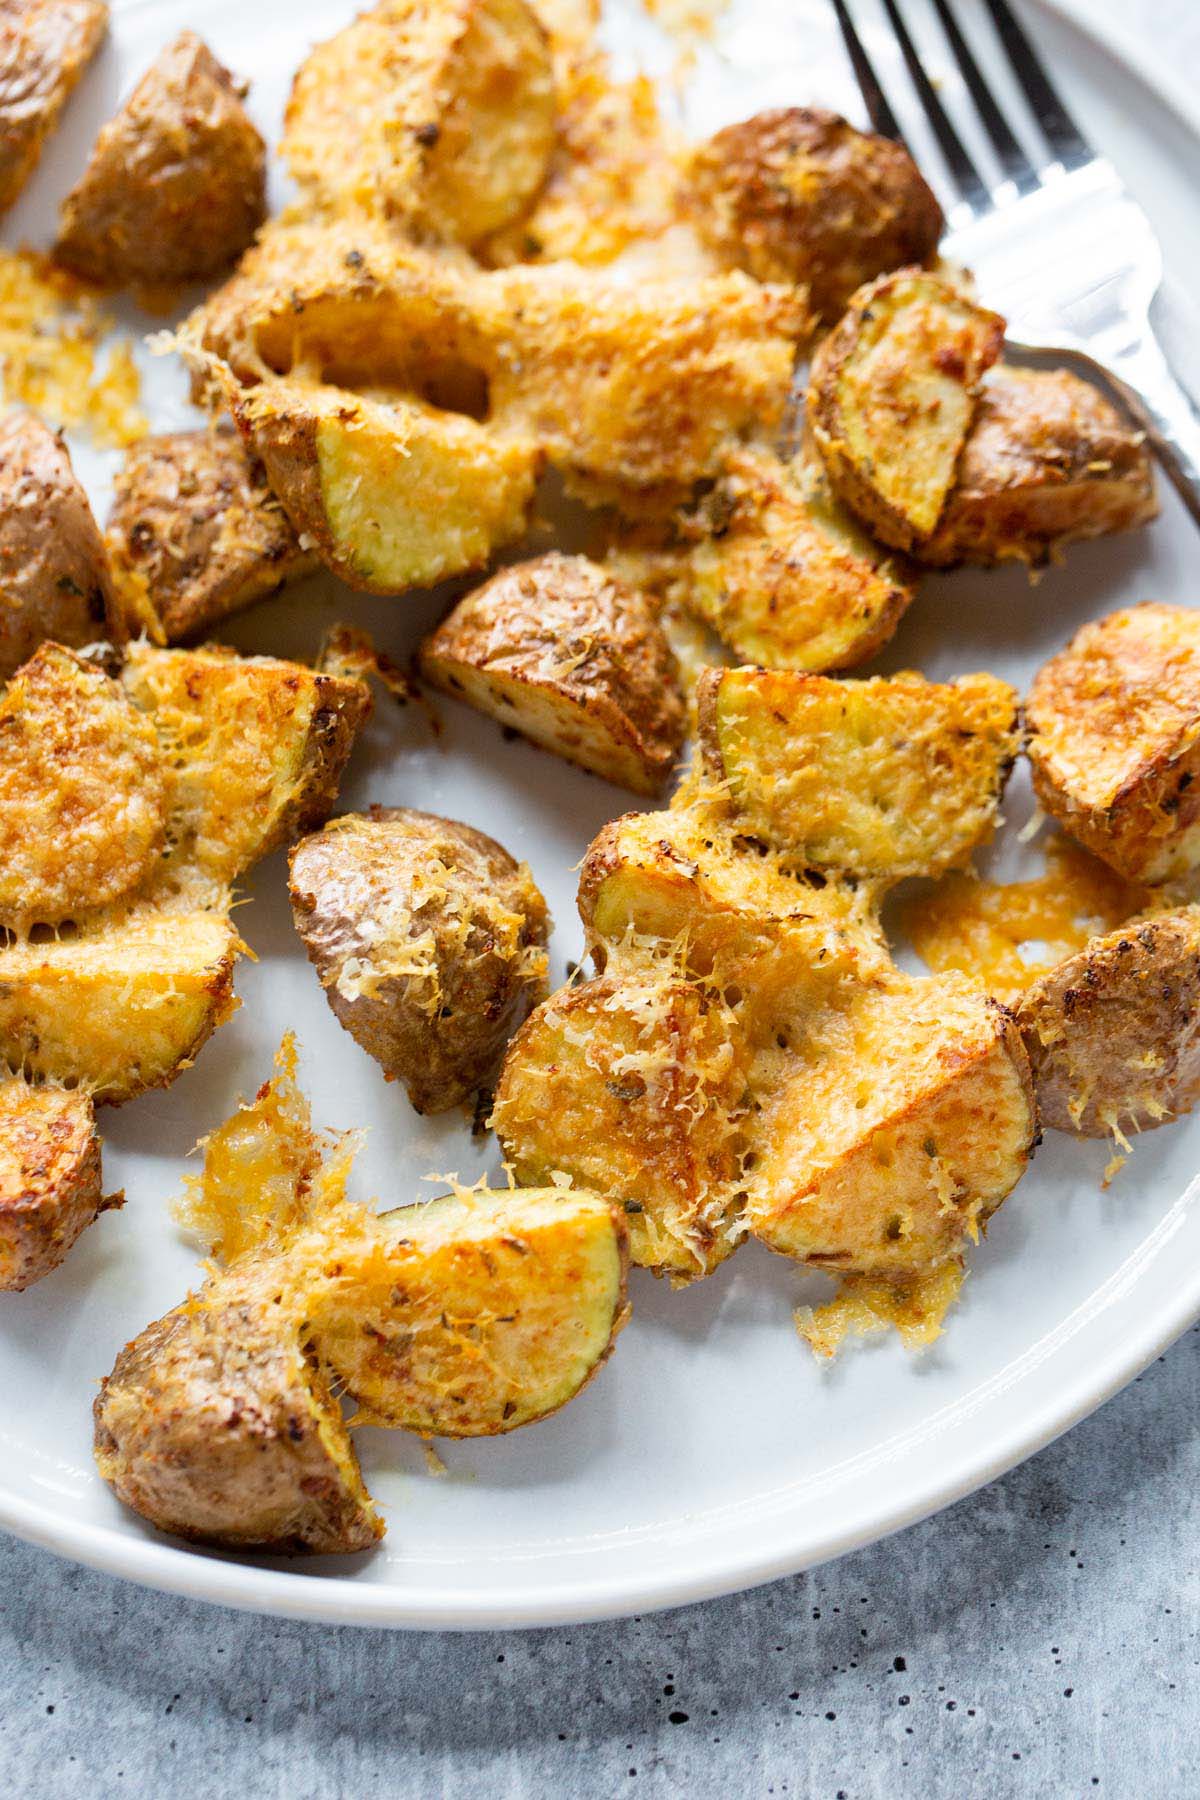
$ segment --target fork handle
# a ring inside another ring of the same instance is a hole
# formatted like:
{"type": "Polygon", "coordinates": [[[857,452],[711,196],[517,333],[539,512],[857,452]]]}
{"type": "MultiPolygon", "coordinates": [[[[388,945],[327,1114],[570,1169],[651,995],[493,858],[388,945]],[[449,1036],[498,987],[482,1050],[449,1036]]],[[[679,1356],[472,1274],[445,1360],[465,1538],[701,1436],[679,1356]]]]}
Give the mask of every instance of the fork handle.
{"type": "Polygon", "coordinates": [[[1200,526],[1200,417],[1187,394],[1174,376],[1156,339],[1148,333],[1103,366],[1082,349],[1068,353],[1088,374],[1112,390],[1141,430],[1195,522],[1200,526]]]}

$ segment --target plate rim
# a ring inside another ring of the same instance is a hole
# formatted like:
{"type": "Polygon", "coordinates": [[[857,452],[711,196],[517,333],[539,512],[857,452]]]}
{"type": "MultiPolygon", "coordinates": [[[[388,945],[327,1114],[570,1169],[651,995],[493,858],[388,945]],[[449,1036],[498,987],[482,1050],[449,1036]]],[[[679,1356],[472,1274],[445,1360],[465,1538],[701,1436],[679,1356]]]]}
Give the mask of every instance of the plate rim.
{"type": "MultiPolygon", "coordinates": [[[[406,1630],[482,1630],[543,1628],[599,1622],[709,1600],[793,1575],[889,1537],[963,1499],[1045,1448],[1127,1385],[1200,1316],[1199,1267],[1169,1305],[1144,1320],[1142,1330],[1120,1337],[1112,1353],[1024,1415],[1018,1425],[982,1451],[967,1448],[951,1471],[906,1500],[849,1529],[834,1527],[801,1550],[794,1546],[722,1557],[720,1567],[657,1577],[644,1574],[615,1583],[605,1579],[559,1583],[540,1596],[516,1585],[468,1597],[461,1588],[428,1586],[415,1594],[398,1585],[366,1583],[340,1575],[307,1575],[225,1557],[164,1539],[141,1538],[102,1523],[66,1523],[0,1486],[0,1529],[59,1557],[154,1590],[238,1610],[317,1623],[406,1630]]],[[[1030,0],[1040,11],[1058,18],[1096,45],[1152,98],[1165,102],[1188,130],[1200,140],[1200,103],[1172,72],[1147,55],[1139,40],[1111,17],[1098,17],[1086,0],[1030,0]]],[[[1011,1389],[1032,1378],[1054,1345],[1067,1342],[1116,1299],[1138,1285],[1200,1197],[1199,1173],[1126,1260],[1086,1302],[991,1384],[1011,1389]]]]}

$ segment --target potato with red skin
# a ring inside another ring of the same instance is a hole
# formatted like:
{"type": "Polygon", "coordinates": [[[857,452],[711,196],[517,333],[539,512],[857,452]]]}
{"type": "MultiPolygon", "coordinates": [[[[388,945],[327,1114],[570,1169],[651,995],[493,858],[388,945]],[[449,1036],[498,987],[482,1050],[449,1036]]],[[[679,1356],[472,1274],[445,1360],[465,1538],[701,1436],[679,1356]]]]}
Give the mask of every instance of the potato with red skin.
{"type": "Polygon", "coordinates": [[[548,750],[632,791],[655,796],[669,780],[682,746],[686,722],[678,668],[664,632],[647,597],[582,556],[553,553],[504,569],[464,598],[421,646],[421,669],[428,680],[548,750]]]}
{"type": "Polygon", "coordinates": [[[101,1148],[91,1099],[85,1091],[29,1083],[17,1075],[0,1081],[0,1291],[22,1291],[58,1267],[79,1236],[101,1211],[122,1204],[122,1195],[103,1197],[101,1183],[101,1148]]]}
{"type": "Polygon", "coordinates": [[[886,271],[933,261],[944,223],[940,206],[905,147],[879,135],[859,132],[840,116],[824,109],[791,107],[766,111],[723,128],[691,155],[684,194],[703,239],[727,267],[741,267],[761,281],[791,282],[807,288],[810,307],[819,320],[832,324],[861,285],[886,271]]]}
{"type": "Polygon", "coordinates": [[[402,1080],[418,1112],[441,1112],[464,1102],[486,1085],[510,1036],[545,990],[548,917],[544,901],[528,871],[495,841],[464,824],[409,809],[374,807],[366,814],[345,814],[297,844],[290,858],[290,891],[295,923],[337,1018],[391,1079],[402,1080]]]}
{"type": "Polygon", "coordinates": [[[0,680],[6,679],[48,639],[70,648],[124,635],[120,613],[115,601],[104,543],[62,438],[33,414],[14,412],[0,419],[0,680]]]}
{"type": "Polygon", "coordinates": [[[248,246],[265,215],[265,144],[241,103],[245,89],[193,32],[185,31],[158,56],[113,119],[101,129],[85,172],[63,203],[55,257],[75,274],[103,285],[163,288],[210,276],[228,266],[248,246]]]}
{"type": "Polygon", "coordinates": [[[45,139],[52,133],[67,102],[104,37],[110,12],[103,0],[0,0],[0,213],[16,201],[40,159],[45,139]]]}

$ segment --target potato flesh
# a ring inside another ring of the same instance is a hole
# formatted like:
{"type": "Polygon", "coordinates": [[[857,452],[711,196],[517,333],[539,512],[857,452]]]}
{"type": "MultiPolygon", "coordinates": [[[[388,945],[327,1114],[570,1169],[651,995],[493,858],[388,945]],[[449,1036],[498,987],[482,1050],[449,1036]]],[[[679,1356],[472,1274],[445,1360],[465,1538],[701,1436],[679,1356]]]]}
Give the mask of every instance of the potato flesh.
{"type": "Polygon", "coordinates": [[[98,668],[56,645],[47,644],[12,678],[0,704],[0,923],[21,931],[34,924],[57,924],[129,895],[143,885],[161,856],[165,835],[165,770],[154,732],[130,705],[118,686],[98,668]]]}
{"type": "Polygon", "coordinates": [[[885,988],[864,990],[852,1005],[800,1032],[801,1049],[765,1052],[754,1075],[762,1106],[749,1141],[756,1158],[747,1182],[747,1220],[753,1233],[772,1248],[835,1271],[908,1277],[956,1255],[1021,1176],[1037,1126],[1027,1069],[1012,1021],[971,982],[950,977],[923,980],[895,975],[885,988]]]}
{"type": "Polygon", "coordinates": [[[357,1405],[359,1422],[455,1437],[489,1435],[517,1428],[556,1410],[574,1395],[607,1356],[624,1316],[624,1226],[612,1203],[595,1194],[553,1189],[488,1192],[469,1191],[383,1215],[378,1222],[381,1242],[365,1275],[351,1254],[312,1308],[310,1326],[322,1359],[357,1405]]]}
{"type": "Polygon", "coordinates": [[[102,1207],[100,1143],[89,1096],[50,1086],[34,1087],[18,1076],[0,1081],[0,1291],[21,1291],[56,1267],[102,1207]]]}
{"type": "Polygon", "coordinates": [[[370,692],[359,680],[318,674],[303,665],[269,658],[244,658],[217,646],[195,651],[158,649],[143,642],[132,644],[122,677],[127,694],[152,723],[171,769],[172,866],[181,872],[196,871],[219,885],[231,882],[295,833],[321,821],[329,811],[357,728],[370,709],[370,692]]]}
{"type": "Polygon", "coordinates": [[[837,492],[887,544],[910,551],[933,533],[955,480],[959,459],[975,415],[978,379],[1000,354],[1004,335],[1003,320],[977,307],[938,277],[905,272],[881,278],[856,295],[846,316],[825,341],[814,360],[807,410],[815,439],[837,492]]]}
{"type": "Polygon", "coordinates": [[[1187,608],[1147,602],[1084,626],[1067,648],[1042,667],[1032,684],[1026,708],[1035,791],[1042,806],[1090,850],[1128,880],[1160,883],[1189,872],[1200,863],[1200,617],[1187,608]]]}
{"type": "Polygon", "coordinates": [[[162,911],[149,908],[122,914],[77,936],[40,944],[14,944],[0,948],[0,1059],[38,1079],[83,1086],[98,1099],[117,1105],[147,1088],[167,1084],[233,1010],[232,973],[239,940],[228,918],[215,911],[162,911]]]}
{"type": "Polygon", "coordinates": [[[392,0],[366,13],[311,53],[296,75],[286,113],[283,154],[298,182],[340,205],[375,206],[468,245],[505,225],[533,195],[543,176],[554,142],[554,93],[546,38],[524,0],[449,0],[435,7],[426,0],[392,0]]]}
{"type": "Polygon", "coordinates": [[[353,426],[327,416],[318,425],[317,456],[329,531],[356,582],[372,591],[400,592],[484,565],[494,550],[522,533],[534,491],[538,458],[530,443],[500,441],[475,421],[402,401],[385,410],[360,403],[353,426]]]}
{"type": "Polygon", "coordinates": [[[702,683],[699,703],[703,751],[711,777],[728,782],[733,802],[752,830],[809,866],[891,878],[938,872],[964,860],[972,848],[991,837],[1003,784],[1020,744],[1015,690],[993,677],[979,674],[942,686],[912,675],[855,682],[761,670],[713,671],[702,683]]]}
{"type": "Polygon", "coordinates": [[[915,582],[898,559],[881,550],[835,500],[822,473],[814,469],[793,470],[768,450],[730,451],[708,514],[715,529],[683,553],[680,579],[673,591],[746,662],[818,673],[848,668],[874,654],[892,635],[915,593],[915,582]]]}

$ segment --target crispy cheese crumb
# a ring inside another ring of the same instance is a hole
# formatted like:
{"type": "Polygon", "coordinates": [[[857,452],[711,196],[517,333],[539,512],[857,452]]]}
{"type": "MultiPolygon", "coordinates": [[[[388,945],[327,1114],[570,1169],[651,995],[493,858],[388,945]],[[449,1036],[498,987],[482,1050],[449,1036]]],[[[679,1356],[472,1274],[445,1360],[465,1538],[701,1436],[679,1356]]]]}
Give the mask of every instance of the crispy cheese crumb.
{"type": "Polygon", "coordinates": [[[117,343],[98,364],[99,346],[114,324],[88,289],[30,249],[0,250],[0,384],[5,402],[26,404],[60,426],[83,427],[101,447],[125,447],[147,433],[150,424],[141,409],[139,376],[128,343],[117,343]]]}

